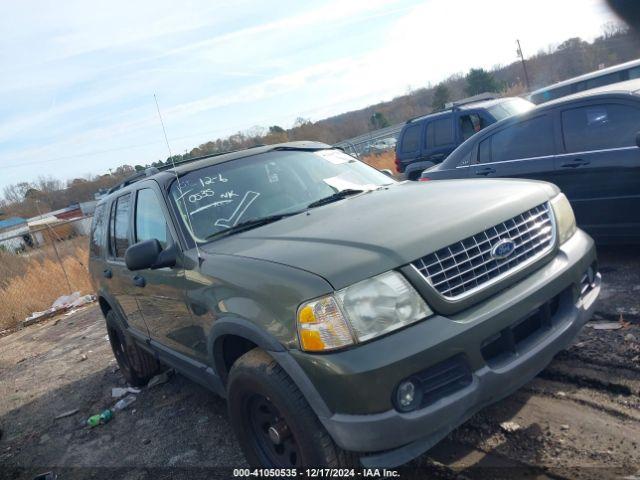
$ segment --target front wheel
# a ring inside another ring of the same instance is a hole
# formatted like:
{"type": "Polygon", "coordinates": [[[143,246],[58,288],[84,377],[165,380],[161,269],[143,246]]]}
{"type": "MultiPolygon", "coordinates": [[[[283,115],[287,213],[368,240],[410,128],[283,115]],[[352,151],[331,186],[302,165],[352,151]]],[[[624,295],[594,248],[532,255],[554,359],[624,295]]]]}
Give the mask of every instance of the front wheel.
{"type": "Polygon", "coordinates": [[[140,387],[146,385],[151,378],[158,372],[160,366],[156,359],[150,354],[141,348],[130,338],[125,334],[119,326],[117,315],[112,309],[106,314],[108,336],[115,357],[121,372],[129,384],[135,387],[140,387]]]}
{"type": "Polygon", "coordinates": [[[293,468],[306,466],[317,467],[343,467],[356,466],[358,457],[339,448],[333,441],[313,412],[298,388],[276,362],[266,352],[254,348],[236,361],[230,371],[228,386],[228,409],[233,429],[248,462],[252,468],[293,468]]]}

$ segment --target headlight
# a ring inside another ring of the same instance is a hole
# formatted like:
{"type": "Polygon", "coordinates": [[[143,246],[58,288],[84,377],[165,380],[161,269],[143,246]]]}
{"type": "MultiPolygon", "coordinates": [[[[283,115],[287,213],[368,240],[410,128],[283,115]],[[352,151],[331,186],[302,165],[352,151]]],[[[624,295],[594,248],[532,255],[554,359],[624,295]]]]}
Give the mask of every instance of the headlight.
{"type": "Polygon", "coordinates": [[[304,350],[311,351],[329,350],[352,344],[355,340],[362,342],[421,320],[433,313],[415,290],[401,274],[391,271],[357,283],[336,292],[334,296],[329,296],[309,302],[302,306],[298,314],[298,325],[301,345],[304,350]]]}
{"type": "Polygon", "coordinates": [[[570,238],[576,231],[576,222],[573,210],[568,200],[564,194],[560,193],[550,201],[556,221],[557,232],[560,245],[570,238]]]}

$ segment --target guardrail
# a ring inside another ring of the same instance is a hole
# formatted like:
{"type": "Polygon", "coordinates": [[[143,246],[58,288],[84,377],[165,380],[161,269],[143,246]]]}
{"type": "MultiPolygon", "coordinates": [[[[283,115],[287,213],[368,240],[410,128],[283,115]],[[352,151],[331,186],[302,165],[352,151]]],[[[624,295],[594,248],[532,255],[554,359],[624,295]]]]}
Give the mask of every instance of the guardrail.
{"type": "Polygon", "coordinates": [[[393,138],[397,140],[404,123],[403,123],[377,130],[349,139],[336,143],[334,146],[343,148],[346,151],[357,155],[357,156],[368,153],[369,148],[377,141],[388,138],[393,138]]]}

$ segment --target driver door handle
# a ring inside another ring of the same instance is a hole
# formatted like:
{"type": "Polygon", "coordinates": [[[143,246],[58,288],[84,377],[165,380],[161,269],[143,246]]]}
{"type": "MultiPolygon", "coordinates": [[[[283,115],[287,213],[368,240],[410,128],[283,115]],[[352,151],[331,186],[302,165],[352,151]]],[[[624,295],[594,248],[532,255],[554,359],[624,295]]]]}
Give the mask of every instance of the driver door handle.
{"type": "Polygon", "coordinates": [[[590,164],[590,161],[577,158],[568,162],[561,164],[561,168],[576,168],[588,165],[590,164]]]}
{"type": "Polygon", "coordinates": [[[485,167],[487,168],[480,169],[475,172],[476,175],[485,176],[489,175],[490,174],[496,173],[496,171],[495,169],[490,167],[485,167]]]}
{"type": "Polygon", "coordinates": [[[145,278],[139,275],[137,275],[133,277],[133,282],[135,286],[139,287],[143,287],[146,285],[146,281],[145,278]]]}

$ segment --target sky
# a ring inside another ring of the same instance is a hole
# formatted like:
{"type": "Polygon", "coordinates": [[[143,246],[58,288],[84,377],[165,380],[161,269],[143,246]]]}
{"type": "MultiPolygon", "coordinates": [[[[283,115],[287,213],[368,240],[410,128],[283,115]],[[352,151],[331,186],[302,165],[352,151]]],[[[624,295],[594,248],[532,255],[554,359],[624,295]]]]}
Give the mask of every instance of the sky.
{"type": "Polygon", "coordinates": [[[6,185],[49,175],[62,180],[103,173],[122,164],[147,164],[169,156],[153,98],[156,94],[173,153],[182,153],[202,143],[257,126],[291,126],[298,116],[315,120],[374,104],[474,67],[487,68],[516,61],[516,38],[520,39],[525,56],[576,35],[590,41],[602,33],[602,25],[616,19],[601,0],[538,0],[534,2],[498,0],[331,0],[323,1],[171,0],[76,0],[54,1],[21,0],[0,2],[0,191],[6,185]]]}

